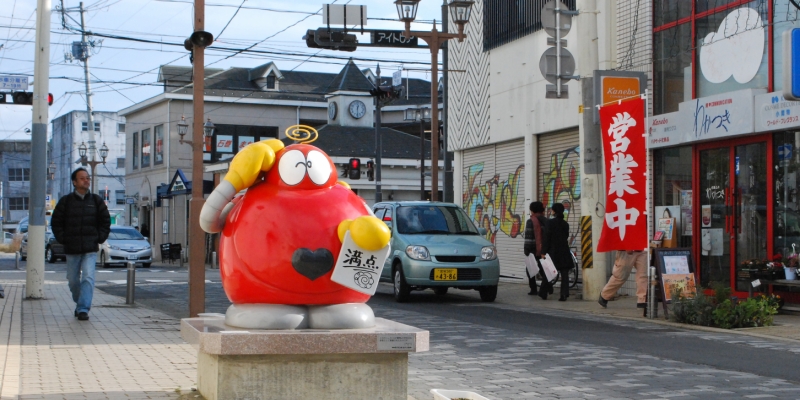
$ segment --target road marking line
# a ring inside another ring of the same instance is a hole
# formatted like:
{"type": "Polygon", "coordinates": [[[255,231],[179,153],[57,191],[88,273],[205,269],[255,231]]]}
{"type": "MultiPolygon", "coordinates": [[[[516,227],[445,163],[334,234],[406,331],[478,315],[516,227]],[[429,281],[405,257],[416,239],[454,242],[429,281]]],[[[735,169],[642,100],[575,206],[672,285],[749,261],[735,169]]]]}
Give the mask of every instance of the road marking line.
{"type": "Polygon", "coordinates": [[[145,280],[146,282],[153,283],[171,283],[174,281],[170,280],[145,280]]]}
{"type": "Polygon", "coordinates": [[[114,284],[120,285],[125,284],[127,284],[127,280],[108,280],[105,282],[108,282],[114,284]]]}

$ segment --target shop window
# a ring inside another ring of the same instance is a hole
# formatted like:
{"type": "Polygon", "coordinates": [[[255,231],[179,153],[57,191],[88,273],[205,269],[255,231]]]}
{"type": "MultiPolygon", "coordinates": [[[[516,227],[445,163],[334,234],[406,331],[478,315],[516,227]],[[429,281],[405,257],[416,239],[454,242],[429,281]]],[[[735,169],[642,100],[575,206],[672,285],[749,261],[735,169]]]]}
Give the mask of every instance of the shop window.
{"type": "Polygon", "coordinates": [[[126,200],[126,196],[125,191],[124,189],[120,190],[115,190],[115,201],[117,205],[124,205],[126,200]]]}
{"type": "Polygon", "coordinates": [[[783,33],[790,29],[800,27],[800,10],[789,4],[789,0],[774,0],[773,11],[773,46],[774,50],[773,63],[774,91],[781,91],[783,88],[783,81],[782,77],[783,71],[783,56],[782,52],[783,44],[783,33]]]}
{"type": "MultiPolygon", "coordinates": [[[[665,206],[672,206],[671,216],[677,219],[679,239],[678,246],[683,247],[691,247],[692,243],[692,149],[690,145],[653,151],[653,203],[654,207],[665,206]]],[[[661,217],[659,213],[655,218],[661,217]]]]}
{"type": "Polygon", "coordinates": [[[138,169],[139,152],[138,141],[138,137],[139,133],[134,131],[133,136],[133,140],[132,149],[133,153],[132,162],[132,169],[138,169]]]}
{"type": "Polygon", "coordinates": [[[654,26],[658,26],[677,21],[690,16],[692,5],[690,1],[682,0],[655,0],[653,14],[655,21],[654,26]]]}
{"type": "Polygon", "coordinates": [[[774,218],[773,231],[774,245],[773,254],[778,253],[788,256],[794,253],[800,254],[800,202],[798,198],[798,189],[800,185],[800,153],[797,152],[800,145],[800,131],[796,132],[782,132],[774,134],[773,165],[775,186],[774,201],[774,218]]]}
{"type": "Polygon", "coordinates": [[[12,198],[9,198],[9,210],[14,211],[28,210],[28,197],[16,197],[12,198]]]}
{"type": "Polygon", "coordinates": [[[654,33],[654,92],[656,96],[654,100],[654,111],[655,115],[677,111],[679,103],[690,100],[692,96],[692,69],[691,24],[687,23],[654,33]]]}
{"type": "MultiPolygon", "coordinates": [[[[768,88],[768,43],[767,24],[768,20],[767,5],[764,0],[759,0],[737,7],[718,12],[696,20],[696,54],[698,66],[696,79],[697,87],[697,97],[702,97],[749,88],[768,88]],[[752,36],[758,32],[763,32],[763,51],[759,54],[752,53],[757,46],[748,46],[743,49],[732,49],[718,41],[731,40],[734,36],[741,35],[739,39],[728,44],[746,45],[752,36]],[[757,20],[756,15],[761,17],[760,26],[757,20]],[[750,73],[751,62],[756,63],[750,73]]],[[[720,6],[724,1],[697,2],[720,6]]]]}
{"type": "Polygon", "coordinates": [[[8,168],[8,180],[14,182],[14,181],[25,182],[30,181],[30,168],[8,168]]]}
{"type": "Polygon", "coordinates": [[[164,125],[159,125],[154,128],[155,151],[154,156],[154,165],[163,164],[164,158],[163,149],[164,135],[164,125]]]}
{"type": "Polygon", "coordinates": [[[141,131],[142,135],[141,138],[142,142],[142,146],[141,164],[142,168],[150,166],[151,150],[151,146],[150,129],[145,129],[141,131]]]}

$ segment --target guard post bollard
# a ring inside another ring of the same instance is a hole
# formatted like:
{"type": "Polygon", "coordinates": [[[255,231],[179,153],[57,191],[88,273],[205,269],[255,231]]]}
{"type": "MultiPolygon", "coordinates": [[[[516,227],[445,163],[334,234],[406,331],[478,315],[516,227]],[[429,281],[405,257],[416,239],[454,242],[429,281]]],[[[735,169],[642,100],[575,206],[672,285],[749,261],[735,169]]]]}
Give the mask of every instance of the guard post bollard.
{"type": "Polygon", "coordinates": [[[15,251],[15,267],[18,271],[20,268],[20,264],[19,266],[20,260],[20,254],[18,250],[16,253],[15,251]]]}
{"type": "Polygon", "coordinates": [[[181,251],[179,258],[179,267],[182,268],[184,267],[184,253],[182,248],[181,251]]]}
{"type": "Polygon", "coordinates": [[[211,267],[212,269],[216,269],[218,268],[217,259],[217,252],[215,251],[213,252],[212,253],[212,263],[211,267]]]}
{"type": "Polygon", "coordinates": [[[653,320],[654,316],[654,311],[656,307],[655,303],[656,281],[656,274],[655,267],[648,267],[648,277],[650,282],[647,306],[648,318],[653,320]]]}
{"type": "Polygon", "coordinates": [[[127,285],[126,300],[126,304],[134,304],[135,290],[135,263],[128,261],[127,264],[127,285]]]}

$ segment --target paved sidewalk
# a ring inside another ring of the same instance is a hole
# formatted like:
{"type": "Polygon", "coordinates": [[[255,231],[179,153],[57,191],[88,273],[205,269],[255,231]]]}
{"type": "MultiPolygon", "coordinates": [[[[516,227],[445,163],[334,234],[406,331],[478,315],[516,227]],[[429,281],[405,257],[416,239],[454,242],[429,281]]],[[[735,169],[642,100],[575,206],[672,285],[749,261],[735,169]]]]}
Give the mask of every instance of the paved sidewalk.
{"type": "MultiPolygon", "coordinates": [[[[800,313],[782,313],[774,317],[775,326],[739,329],[730,330],[676,323],[665,320],[661,302],[658,308],[658,318],[650,319],[643,317],[643,309],[636,309],[636,298],[632,296],[622,296],[608,303],[608,307],[604,310],[596,300],[587,301],[576,299],[580,292],[572,289],[570,298],[564,302],[558,302],[558,296],[549,296],[548,300],[543,300],[537,296],[527,295],[528,285],[501,283],[496,303],[527,307],[532,307],[608,316],[614,318],[644,320],[659,324],[671,326],[678,328],[745,335],[764,338],[792,340],[800,342],[800,313]]],[[[558,287],[554,292],[558,294],[558,287]]]]}
{"type": "Polygon", "coordinates": [[[189,345],[184,343],[179,335],[179,321],[166,315],[141,307],[128,307],[119,298],[96,290],[89,321],[79,321],[73,316],[74,304],[65,282],[46,282],[45,293],[47,297],[41,300],[24,300],[24,287],[22,282],[10,283],[4,280],[5,298],[0,300],[0,338],[5,346],[0,346],[0,365],[2,369],[2,399],[107,399],[195,398],[191,389],[196,384],[196,351],[189,345]]]}

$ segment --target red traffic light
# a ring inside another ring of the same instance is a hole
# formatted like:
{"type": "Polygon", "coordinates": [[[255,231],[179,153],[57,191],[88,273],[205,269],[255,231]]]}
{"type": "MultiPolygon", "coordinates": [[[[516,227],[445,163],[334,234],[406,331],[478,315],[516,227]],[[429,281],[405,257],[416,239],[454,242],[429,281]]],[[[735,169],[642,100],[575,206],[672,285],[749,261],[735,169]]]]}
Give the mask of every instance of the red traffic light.
{"type": "Polygon", "coordinates": [[[356,158],[351,158],[349,162],[350,168],[351,169],[359,169],[361,164],[360,159],[356,158]]]}
{"type": "Polygon", "coordinates": [[[54,100],[54,97],[52,93],[48,93],[47,99],[48,101],[48,105],[52,105],[54,100]]]}

